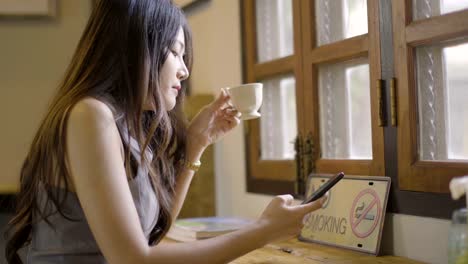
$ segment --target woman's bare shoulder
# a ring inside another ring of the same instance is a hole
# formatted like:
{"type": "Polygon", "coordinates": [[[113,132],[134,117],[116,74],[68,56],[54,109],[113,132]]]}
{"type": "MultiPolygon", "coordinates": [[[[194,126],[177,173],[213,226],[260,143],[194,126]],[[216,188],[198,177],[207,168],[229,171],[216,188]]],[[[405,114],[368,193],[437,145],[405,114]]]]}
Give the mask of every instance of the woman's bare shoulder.
{"type": "Polygon", "coordinates": [[[67,135],[73,139],[86,142],[107,139],[104,141],[109,142],[109,138],[111,143],[119,146],[123,158],[123,147],[119,132],[116,124],[113,112],[107,104],[99,100],[89,97],[87,97],[77,102],[71,109],[67,123],[67,135]]]}
{"type": "Polygon", "coordinates": [[[67,132],[68,136],[79,141],[85,141],[87,144],[89,141],[107,139],[106,141],[109,142],[108,139],[112,139],[109,143],[118,145],[122,158],[124,157],[123,152],[123,146],[115,120],[113,112],[107,104],[99,100],[89,97],[87,97],[77,102],[71,109],[67,123],[67,132]]]}
{"type": "Polygon", "coordinates": [[[77,102],[73,107],[70,112],[69,123],[80,123],[81,125],[85,125],[82,123],[87,123],[89,125],[93,124],[98,125],[109,125],[114,124],[115,126],[115,121],[113,113],[109,106],[103,102],[93,98],[87,97],[77,102]]]}
{"type": "MultiPolygon", "coordinates": [[[[96,99],[88,97],[77,102],[70,111],[66,126],[67,142],[67,153],[69,165],[75,167],[86,161],[87,157],[93,156],[98,149],[104,153],[116,152],[120,150],[120,156],[112,162],[123,162],[123,148],[122,144],[112,110],[108,105],[96,99]]],[[[101,160],[97,157],[89,162],[90,166],[97,166],[98,163],[104,162],[105,158],[101,160]]],[[[70,191],[75,192],[76,188],[75,183],[76,179],[72,179],[70,186],[66,186],[70,191]]]]}

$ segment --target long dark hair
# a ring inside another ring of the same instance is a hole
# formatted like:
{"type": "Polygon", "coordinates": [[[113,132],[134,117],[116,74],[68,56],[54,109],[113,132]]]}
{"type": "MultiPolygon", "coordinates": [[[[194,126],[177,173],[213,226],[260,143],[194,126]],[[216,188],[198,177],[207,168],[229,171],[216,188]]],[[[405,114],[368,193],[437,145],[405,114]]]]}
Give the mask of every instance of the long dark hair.
{"type": "MultiPolygon", "coordinates": [[[[22,263],[17,251],[21,248],[30,243],[33,221],[47,220],[38,203],[39,186],[44,185],[47,192],[48,203],[53,203],[62,217],[67,217],[61,209],[66,197],[59,192],[59,188],[49,188],[55,186],[69,186],[70,174],[66,164],[66,125],[70,110],[77,102],[86,97],[92,97],[107,103],[114,112],[118,126],[127,130],[128,135],[136,139],[143,154],[147,148],[153,149],[153,160],[146,160],[142,154],[139,163],[149,168],[149,175],[160,205],[159,217],[157,226],[150,235],[150,242],[157,243],[167,232],[172,221],[171,210],[175,184],[175,178],[181,168],[179,161],[184,160],[185,148],[186,120],[182,111],[185,89],[184,81],[174,109],[166,111],[159,84],[159,74],[180,29],[184,30],[186,50],[184,61],[190,71],[192,63],[192,47],[191,34],[183,13],[169,0],[99,0],[96,4],[63,80],[34,139],[21,169],[20,188],[17,198],[15,216],[10,222],[5,252],[8,263],[22,263]],[[149,101],[152,109],[146,112],[143,106],[149,101]]],[[[130,148],[125,146],[125,163],[128,176],[133,178],[135,173],[131,165],[135,163],[130,154],[130,148]]]]}

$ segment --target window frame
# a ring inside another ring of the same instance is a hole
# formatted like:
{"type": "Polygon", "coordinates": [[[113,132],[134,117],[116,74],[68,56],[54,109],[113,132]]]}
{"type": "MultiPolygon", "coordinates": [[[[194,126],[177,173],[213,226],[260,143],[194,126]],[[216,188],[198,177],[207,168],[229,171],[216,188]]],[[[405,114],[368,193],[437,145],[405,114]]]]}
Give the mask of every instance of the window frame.
{"type": "Polygon", "coordinates": [[[397,80],[396,89],[398,96],[398,121],[397,132],[399,136],[397,140],[398,166],[398,181],[400,190],[439,193],[448,193],[449,182],[453,177],[468,174],[468,162],[428,161],[419,161],[418,150],[418,111],[416,70],[415,53],[416,48],[425,45],[438,43],[462,37],[468,37],[468,9],[420,20],[413,21],[412,1],[397,0],[393,2],[392,11],[394,58],[395,76],[397,80]]]}
{"type": "MultiPolygon", "coordinates": [[[[298,130],[299,135],[311,135],[315,148],[319,147],[319,124],[317,103],[313,104],[305,98],[312,98],[312,102],[318,102],[318,86],[311,83],[317,84],[316,64],[344,61],[356,58],[367,57],[370,65],[371,103],[373,110],[371,109],[373,142],[373,160],[333,160],[319,159],[317,153],[313,158],[315,172],[324,173],[335,173],[338,165],[349,174],[360,175],[385,175],[385,168],[383,154],[383,128],[378,126],[378,119],[376,80],[380,78],[380,67],[372,67],[371,65],[379,65],[380,49],[378,22],[378,9],[375,1],[368,1],[368,12],[376,15],[368,15],[368,32],[372,32],[315,48],[315,20],[312,20],[314,12],[314,2],[307,0],[293,0],[294,50],[293,55],[275,60],[257,64],[256,37],[255,0],[241,0],[243,42],[244,46],[243,56],[244,82],[256,82],[264,78],[290,73],[294,74],[296,81],[296,90],[298,130]],[[314,87],[308,90],[304,87],[314,87]]],[[[247,191],[267,194],[294,193],[297,176],[296,161],[260,161],[260,125],[258,120],[246,121],[247,191]]]]}
{"type": "MultiPolygon", "coordinates": [[[[290,74],[294,76],[296,84],[296,99],[302,97],[302,78],[301,59],[302,44],[299,32],[301,32],[300,15],[300,1],[292,1],[294,46],[293,54],[289,56],[265,62],[258,63],[256,48],[256,27],[255,0],[241,0],[242,28],[243,43],[244,47],[243,54],[243,68],[244,82],[257,82],[263,79],[278,76],[290,74]]],[[[260,136],[260,123],[258,119],[244,121],[246,134],[247,178],[247,188],[249,192],[264,193],[269,194],[290,193],[294,192],[294,187],[295,175],[297,173],[294,160],[271,161],[264,161],[260,160],[260,136]]],[[[302,104],[297,104],[298,132],[303,130],[300,120],[302,119],[301,113],[303,113],[302,104]]]]}
{"type": "MultiPolygon", "coordinates": [[[[424,22],[419,21],[411,23],[407,20],[412,18],[412,12],[407,7],[412,5],[411,1],[399,0],[394,1],[378,0],[378,10],[373,10],[379,14],[379,19],[374,21],[379,28],[381,51],[380,57],[382,85],[386,88],[382,90],[384,97],[383,115],[387,123],[383,128],[384,132],[384,142],[382,147],[384,151],[385,175],[391,177],[392,183],[390,187],[390,194],[387,208],[389,212],[395,213],[446,219],[450,219],[451,214],[454,210],[464,206],[464,200],[453,201],[450,195],[446,192],[428,192],[407,190],[403,180],[403,186],[400,182],[401,175],[400,160],[398,146],[402,144],[402,139],[397,136],[402,133],[402,117],[401,104],[404,99],[399,99],[396,105],[397,109],[396,126],[391,125],[392,115],[390,90],[392,79],[398,76],[398,69],[401,65],[410,64],[406,59],[400,62],[395,55],[398,51],[394,34],[396,18],[400,17],[404,18],[404,26],[409,26],[403,30],[400,25],[400,33],[404,36],[409,34],[408,40],[411,45],[402,45],[406,50],[414,46],[450,39],[456,36],[468,36],[468,9],[447,14],[442,16],[434,17],[424,22]],[[447,20],[455,20],[459,23],[451,22],[447,24],[447,20]],[[395,13],[395,8],[399,8],[400,13],[395,13]],[[400,11],[404,10],[404,16],[400,11]],[[404,4],[404,9],[400,6],[404,4]]],[[[247,191],[267,194],[290,193],[294,192],[294,182],[264,180],[253,180],[247,172],[247,191]]],[[[307,47],[307,42],[314,43],[315,34],[309,34],[310,39],[303,38],[302,44],[307,47]]],[[[401,79],[396,82],[397,96],[401,95],[402,90],[401,79]]],[[[310,23],[302,23],[303,30],[310,32],[310,23]]],[[[302,20],[315,18],[305,16],[306,10],[302,8],[302,20]]],[[[313,8],[313,4],[309,2],[309,8],[313,8]]],[[[307,2],[309,0],[298,0],[307,2]]],[[[410,104],[409,100],[406,104],[410,104]]]]}
{"type": "Polygon", "coordinates": [[[304,69],[304,87],[311,87],[305,90],[303,98],[306,112],[313,113],[313,119],[304,119],[305,125],[305,130],[312,132],[316,148],[320,150],[320,131],[319,108],[318,85],[318,74],[317,65],[325,63],[343,62],[348,60],[367,57],[369,62],[371,113],[372,137],[372,148],[373,158],[370,160],[358,160],[348,159],[344,160],[315,158],[316,173],[336,173],[337,166],[348,174],[357,175],[363,175],[380,176],[385,175],[384,154],[383,144],[384,140],[383,135],[383,128],[379,126],[379,113],[377,91],[377,81],[381,78],[380,55],[380,40],[378,2],[371,0],[367,0],[368,23],[368,33],[318,47],[316,46],[315,17],[315,1],[302,0],[302,18],[305,35],[303,39],[304,55],[303,65],[304,69]],[[379,65],[374,68],[373,65],[379,65]]]}

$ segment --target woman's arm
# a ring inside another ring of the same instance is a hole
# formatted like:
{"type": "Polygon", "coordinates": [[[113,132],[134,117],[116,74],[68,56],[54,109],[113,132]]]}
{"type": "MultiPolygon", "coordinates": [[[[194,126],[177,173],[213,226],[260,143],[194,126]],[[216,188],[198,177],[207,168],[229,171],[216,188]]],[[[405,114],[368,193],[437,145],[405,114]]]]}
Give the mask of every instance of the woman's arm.
{"type": "Polygon", "coordinates": [[[301,206],[292,206],[292,196],[276,197],[267,208],[260,219],[245,229],[208,240],[189,243],[160,244],[154,247],[148,246],[148,242],[143,233],[129,187],[120,151],[121,140],[110,109],[105,104],[93,99],[85,99],[77,104],[72,110],[67,126],[67,157],[72,180],[77,194],[89,225],[100,249],[106,259],[110,263],[195,263],[224,263],[276,239],[289,237],[296,234],[302,226],[302,220],[305,214],[318,208],[320,204],[313,204],[301,206]]]}
{"type": "Polygon", "coordinates": [[[95,239],[107,261],[111,263],[139,263],[142,257],[148,255],[148,249],[145,237],[141,227],[128,182],[120,149],[121,139],[111,111],[107,105],[95,99],[84,99],[76,104],[71,111],[67,126],[67,159],[73,185],[95,239]]]}
{"type": "Polygon", "coordinates": [[[163,263],[191,263],[195,264],[202,263],[208,263],[213,264],[222,263],[226,263],[266,244],[278,240],[282,240],[296,236],[301,230],[303,226],[303,219],[305,215],[320,208],[325,201],[326,197],[322,198],[315,202],[303,205],[293,206],[294,198],[290,195],[282,195],[274,198],[257,221],[247,227],[237,231],[209,239],[186,243],[176,243],[162,242],[153,249],[150,254],[158,257],[163,263]],[[176,254],[179,257],[175,258],[172,254],[176,254]]]}
{"type": "MultiPolygon", "coordinates": [[[[214,143],[225,134],[230,131],[240,123],[237,111],[228,105],[229,95],[223,90],[213,102],[205,106],[192,120],[187,130],[186,162],[192,163],[200,160],[203,153],[207,146],[214,143]]],[[[172,211],[173,221],[175,221],[183,205],[194,174],[193,170],[187,169],[183,169],[180,173],[177,178],[174,201],[172,211]]]]}
{"type": "MultiPolygon", "coordinates": [[[[190,184],[195,173],[193,170],[187,168],[183,168],[177,178],[175,190],[175,194],[171,214],[172,212],[172,217],[173,223],[179,214],[184,202],[190,186],[190,184]]],[[[205,148],[198,145],[195,145],[188,140],[186,150],[186,161],[192,163],[200,160],[205,148]]]]}

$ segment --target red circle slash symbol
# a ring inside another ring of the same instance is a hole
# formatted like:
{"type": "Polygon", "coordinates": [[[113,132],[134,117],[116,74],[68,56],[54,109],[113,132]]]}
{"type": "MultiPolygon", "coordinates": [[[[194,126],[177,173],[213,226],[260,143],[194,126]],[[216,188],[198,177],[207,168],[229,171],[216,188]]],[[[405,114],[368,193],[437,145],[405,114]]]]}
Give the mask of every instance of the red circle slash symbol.
{"type": "Polygon", "coordinates": [[[351,228],[353,232],[357,237],[362,238],[368,237],[375,229],[379,222],[381,214],[381,203],[379,198],[377,194],[374,190],[370,189],[365,189],[359,193],[353,202],[350,213],[350,220],[351,228]]]}

